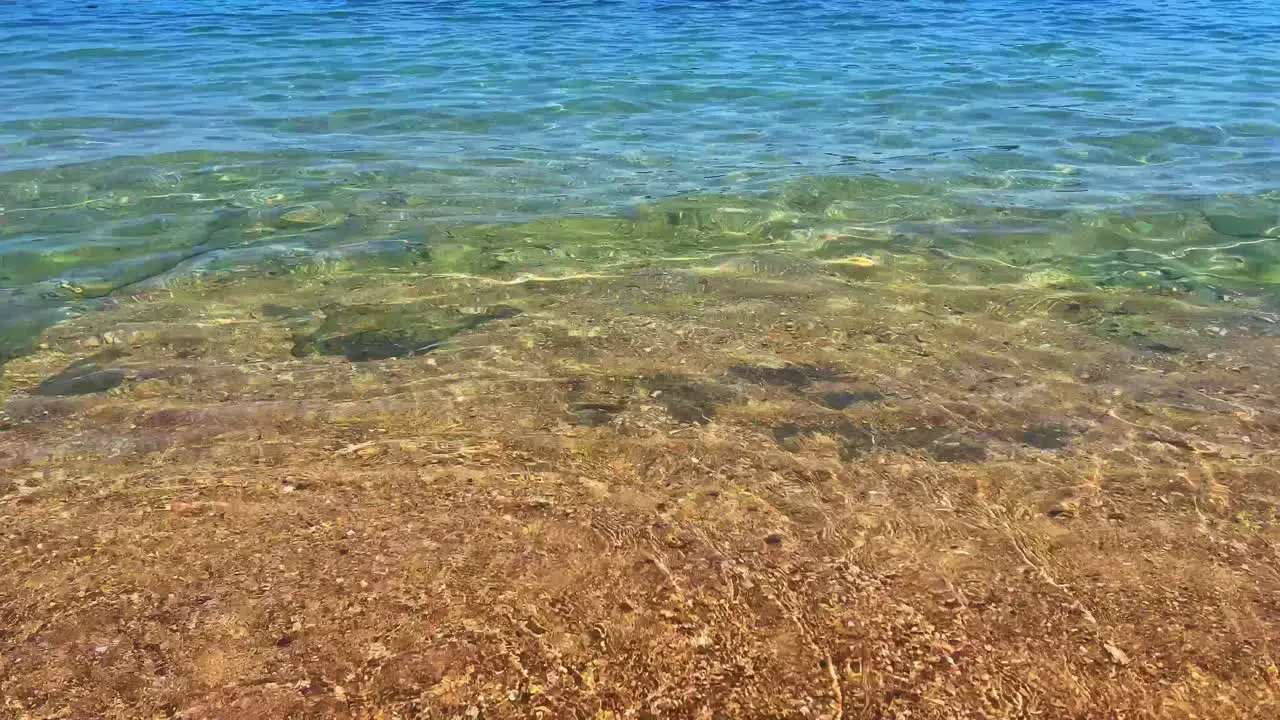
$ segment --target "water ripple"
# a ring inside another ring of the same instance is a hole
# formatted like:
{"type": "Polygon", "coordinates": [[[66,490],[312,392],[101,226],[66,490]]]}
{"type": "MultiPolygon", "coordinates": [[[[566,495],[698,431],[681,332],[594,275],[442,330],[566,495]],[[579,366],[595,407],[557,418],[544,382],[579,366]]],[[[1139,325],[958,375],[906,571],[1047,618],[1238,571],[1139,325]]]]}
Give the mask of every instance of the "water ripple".
{"type": "MultiPolygon", "coordinates": [[[[1035,215],[1045,210],[1084,219],[1097,212],[1107,224],[1142,215],[1149,232],[1124,231],[1125,248],[1144,251],[1174,237],[1188,246],[1249,254],[1239,268],[1260,283],[1276,277],[1267,246],[1232,246],[1230,237],[1274,237],[1277,178],[1280,178],[1280,7],[1267,0],[992,0],[985,3],[758,0],[724,4],[656,0],[301,1],[287,4],[243,0],[0,4],[0,286],[42,292],[48,282],[88,282],[113,286],[216,245],[219,258],[274,244],[291,249],[347,247],[388,237],[427,236],[440,223],[640,214],[672,197],[770,198],[760,218],[808,212],[808,224],[849,215],[854,219],[897,218],[948,228],[946,213],[1035,215]],[[812,199],[798,189],[815,178],[852,177],[849,187],[824,181],[812,199]],[[245,213],[235,224],[219,226],[227,212],[245,213]],[[872,175],[892,192],[870,192],[872,175]]],[[[1089,221],[1044,234],[1038,257],[1064,257],[1073,243],[1097,250],[1089,221]]]]}

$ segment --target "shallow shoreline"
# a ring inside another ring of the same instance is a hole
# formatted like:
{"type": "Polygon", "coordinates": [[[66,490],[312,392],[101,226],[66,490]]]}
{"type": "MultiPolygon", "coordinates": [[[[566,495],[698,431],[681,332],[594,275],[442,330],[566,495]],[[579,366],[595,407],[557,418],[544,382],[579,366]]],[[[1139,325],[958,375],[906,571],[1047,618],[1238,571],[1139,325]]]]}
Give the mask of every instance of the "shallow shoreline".
{"type": "Polygon", "coordinates": [[[954,287],[859,262],[846,270],[746,255],[707,264],[598,277],[514,282],[395,273],[225,279],[136,295],[48,330],[36,350],[6,367],[0,514],[4,524],[2,693],[15,716],[364,717],[886,716],[910,710],[913,717],[1007,716],[1266,717],[1275,709],[1275,497],[1280,497],[1277,328],[1265,308],[1127,291],[954,287]],[[422,356],[353,362],[342,355],[427,338],[440,343],[422,356]]]}

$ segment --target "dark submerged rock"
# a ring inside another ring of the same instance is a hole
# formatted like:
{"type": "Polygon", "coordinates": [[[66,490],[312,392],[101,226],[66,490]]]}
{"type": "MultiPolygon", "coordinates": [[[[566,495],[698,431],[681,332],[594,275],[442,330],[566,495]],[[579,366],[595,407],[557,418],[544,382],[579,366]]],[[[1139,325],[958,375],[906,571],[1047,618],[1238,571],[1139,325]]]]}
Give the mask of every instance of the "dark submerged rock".
{"type": "Polygon", "coordinates": [[[103,392],[119,386],[131,377],[129,372],[119,368],[100,368],[94,364],[78,367],[74,365],[60,373],[45,379],[35,389],[36,394],[43,396],[63,396],[82,395],[103,392]]]}
{"type": "Polygon", "coordinates": [[[1070,441],[1070,430],[1064,426],[1056,424],[1042,424],[1027,427],[1020,433],[1019,440],[1024,444],[1041,449],[1058,449],[1066,446],[1070,441]]]}
{"type": "Polygon", "coordinates": [[[662,405],[669,415],[678,422],[705,425],[711,421],[720,407],[736,398],[736,394],[728,388],[683,377],[664,374],[647,378],[643,381],[643,385],[655,394],[655,400],[662,405]]]}
{"type": "Polygon", "coordinates": [[[424,354],[436,349],[457,335],[497,320],[515,317],[521,313],[519,309],[508,306],[497,306],[478,313],[467,314],[414,305],[385,307],[373,306],[358,306],[342,308],[330,312],[318,330],[312,333],[295,335],[292,355],[300,357],[312,354],[341,355],[352,361],[368,361],[424,354]]]}
{"type": "Polygon", "coordinates": [[[880,392],[872,390],[863,391],[834,391],[821,394],[817,400],[820,405],[835,410],[842,410],[859,403],[882,401],[885,396],[880,392]]]}
{"type": "Polygon", "coordinates": [[[775,440],[783,449],[796,450],[798,439],[820,433],[834,437],[839,445],[839,454],[842,460],[851,461],[882,451],[924,454],[940,462],[955,463],[982,462],[990,456],[985,444],[980,437],[958,434],[943,428],[922,428],[897,431],[882,431],[844,419],[836,422],[826,422],[804,425],[786,422],[771,429],[775,440]]]}
{"type": "Polygon", "coordinates": [[[1233,237],[1248,238],[1264,237],[1275,234],[1277,227],[1280,227],[1280,213],[1272,206],[1255,205],[1242,207],[1212,207],[1204,210],[1203,215],[1209,227],[1219,234],[1233,237]]]}
{"type": "Polygon", "coordinates": [[[594,427],[610,424],[622,411],[625,407],[620,403],[577,402],[570,405],[570,414],[574,424],[594,427]]]}
{"type": "Polygon", "coordinates": [[[730,368],[729,374],[751,383],[802,388],[814,382],[823,382],[841,379],[843,375],[836,370],[805,364],[796,364],[778,368],[755,365],[741,365],[730,368]]]}
{"type": "Polygon", "coordinates": [[[43,380],[34,390],[35,394],[48,397],[82,395],[103,392],[119,386],[135,376],[130,370],[110,366],[112,362],[124,356],[125,352],[117,348],[109,348],[91,356],[75,361],[60,372],[43,380]]]}

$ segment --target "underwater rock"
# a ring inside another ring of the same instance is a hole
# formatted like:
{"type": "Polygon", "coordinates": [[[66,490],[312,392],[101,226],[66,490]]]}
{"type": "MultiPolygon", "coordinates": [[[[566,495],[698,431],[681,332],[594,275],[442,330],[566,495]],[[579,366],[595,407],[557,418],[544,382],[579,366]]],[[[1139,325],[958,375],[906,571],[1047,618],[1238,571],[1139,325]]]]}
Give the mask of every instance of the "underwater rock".
{"type": "Polygon", "coordinates": [[[810,428],[794,423],[789,422],[780,424],[772,428],[772,434],[776,443],[781,447],[789,451],[794,451],[798,449],[797,440],[802,437],[812,432],[810,428]]]}
{"type": "Polygon", "coordinates": [[[1019,433],[1018,438],[1022,443],[1040,449],[1058,449],[1066,446],[1070,441],[1070,431],[1067,427],[1056,424],[1044,424],[1028,426],[1019,433]]]}
{"type": "Polygon", "coordinates": [[[1280,212],[1274,205],[1265,205],[1221,208],[1213,207],[1204,210],[1203,215],[1209,227],[1220,234],[1234,237],[1249,238],[1275,236],[1280,233],[1280,212]]]}
{"type": "Polygon", "coordinates": [[[455,333],[446,328],[424,326],[416,328],[405,328],[386,330],[370,330],[323,337],[309,337],[296,339],[292,355],[300,357],[310,354],[341,355],[352,361],[378,360],[422,354],[435,349],[455,333]]]}
{"type": "Polygon", "coordinates": [[[341,355],[354,362],[412,356],[430,352],[457,335],[495,320],[511,318],[522,313],[519,309],[508,306],[495,306],[478,313],[468,314],[415,304],[396,306],[352,306],[330,312],[319,329],[312,333],[295,335],[292,353],[296,358],[312,354],[341,355]]]}
{"type": "Polygon", "coordinates": [[[623,411],[624,407],[621,403],[576,402],[570,405],[570,414],[574,424],[593,427],[607,425],[623,411]]]}
{"type": "Polygon", "coordinates": [[[983,462],[988,458],[988,451],[983,445],[971,439],[964,438],[960,439],[939,439],[922,448],[938,461],[950,463],[983,462]]]}
{"type": "Polygon", "coordinates": [[[1061,290],[1087,288],[1089,284],[1082,279],[1063,270],[1054,268],[1047,268],[1028,273],[1022,282],[1031,288],[1061,290]]]}
{"type": "Polygon", "coordinates": [[[803,425],[796,423],[784,423],[774,427],[772,433],[778,445],[790,451],[797,451],[799,438],[822,434],[834,438],[839,447],[839,455],[842,460],[851,461],[882,451],[906,453],[922,453],[940,462],[953,463],[981,462],[990,457],[986,447],[978,437],[961,435],[943,428],[919,428],[900,431],[877,431],[868,426],[856,424],[846,418],[838,421],[803,425]]]}
{"type": "MultiPolygon", "coordinates": [[[[120,386],[126,382],[160,379],[173,379],[191,375],[194,371],[193,367],[181,366],[138,368],[124,368],[112,365],[113,361],[125,356],[126,352],[118,347],[111,347],[101,352],[73,363],[61,372],[47,378],[32,390],[36,395],[53,397],[84,395],[105,392],[120,386]]],[[[107,333],[106,337],[120,337],[119,333],[107,333]]]]}
{"type": "Polygon", "coordinates": [[[865,390],[861,391],[836,391],[823,393],[818,397],[817,402],[824,407],[836,410],[842,410],[859,403],[870,402],[877,402],[886,398],[883,394],[874,390],[865,390]]]}
{"type": "Polygon", "coordinates": [[[299,309],[274,303],[266,303],[261,306],[261,311],[264,316],[271,318],[276,318],[289,319],[305,313],[299,309]]]}
{"type": "Polygon", "coordinates": [[[80,395],[104,392],[120,385],[129,377],[128,372],[120,369],[110,368],[109,369],[97,370],[69,375],[61,374],[46,379],[36,389],[37,394],[44,396],[59,396],[80,395]]]}
{"type": "Polygon", "coordinates": [[[726,235],[748,236],[767,231],[768,227],[779,220],[771,216],[769,209],[745,200],[741,203],[726,204],[722,198],[709,197],[689,199],[671,203],[664,203],[642,208],[636,220],[637,229],[645,234],[667,236],[680,233],[712,233],[726,235]]]}
{"type": "Polygon", "coordinates": [[[62,371],[45,379],[32,390],[35,394],[43,396],[65,396],[91,394],[106,391],[119,386],[126,380],[133,379],[134,373],[128,370],[111,366],[112,362],[126,355],[126,352],[118,347],[111,347],[71,363],[62,371]]]}
{"type": "Polygon", "coordinates": [[[127,379],[131,378],[131,373],[124,369],[100,366],[96,361],[89,359],[74,363],[61,372],[42,381],[35,389],[35,393],[42,396],[63,396],[82,395],[103,392],[119,386],[127,379]]]}
{"type": "Polygon", "coordinates": [[[644,379],[641,383],[650,390],[655,400],[662,405],[669,415],[678,422],[705,425],[711,421],[720,407],[736,398],[736,393],[727,388],[682,377],[663,374],[644,379]]]}
{"type": "Polygon", "coordinates": [[[323,224],[327,219],[324,210],[311,204],[286,209],[278,215],[278,220],[281,224],[297,226],[311,226],[323,224]]]}
{"type": "Polygon", "coordinates": [[[833,381],[841,379],[843,375],[835,370],[804,364],[794,364],[778,368],[758,365],[738,365],[729,369],[730,374],[750,383],[791,387],[797,389],[807,386],[813,382],[833,381]]]}

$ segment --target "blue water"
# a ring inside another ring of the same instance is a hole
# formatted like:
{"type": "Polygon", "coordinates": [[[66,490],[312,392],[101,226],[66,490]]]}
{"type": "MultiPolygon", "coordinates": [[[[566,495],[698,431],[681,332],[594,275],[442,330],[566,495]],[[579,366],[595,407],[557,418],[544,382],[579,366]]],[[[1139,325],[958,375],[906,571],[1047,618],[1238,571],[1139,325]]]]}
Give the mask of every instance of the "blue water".
{"type": "Polygon", "coordinates": [[[981,2],[491,2],[106,2],[89,10],[84,3],[24,2],[0,6],[0,96],[5,170],[192,150],[223,152],[306,151],[333,157],[357,151],[444,169],[466,169],[532,183],[542,195],[573,194],[570,205],[712,189],[761,186],[803,173],[864,172],[942,177],[994,174],[1035,189],[1074,190],[1114,199],[1134,194],[1270,191],[1280,173],[1280,8],[1272,2],[1104,2],[989,0],[981,2]],[[1063,166],[1080,169],[1069,184],[1059,178],[1063,166]]]}
{"type": "Polygon", "coordinates": [[[0,4],[0,264],[0,301],[28,302],[69,284],[113,288],[182,268],[196,249],[216,245],[235,265],[258,261],[240,250],[287,246],[301,253],[428,235],[441,224],[635,213],[647,204],[688,197],[781,197],[788,209],[826,218],[857,205],[881,208],[854,216],[928,223],[982,210],[1031,218],[1067,212],[1078,227],[1095,224],[1089,216],[1137,218],[1127,234],[1135,248],[1236,248],[1249,243],[1248,257],[1208,258],[1201,266],[1263,285],[1271,281],[1274,250],[1260,249],[1280,225],[1280,6],[1270,0],[1141,2],[1060,0],[732,2],[494,0],[485,2],[104,0],[94,3],[20,1],[0,4]],[[785,201],[797,182],[856,177],[864,184],[819,188],[817,200],[785,201]]]}

